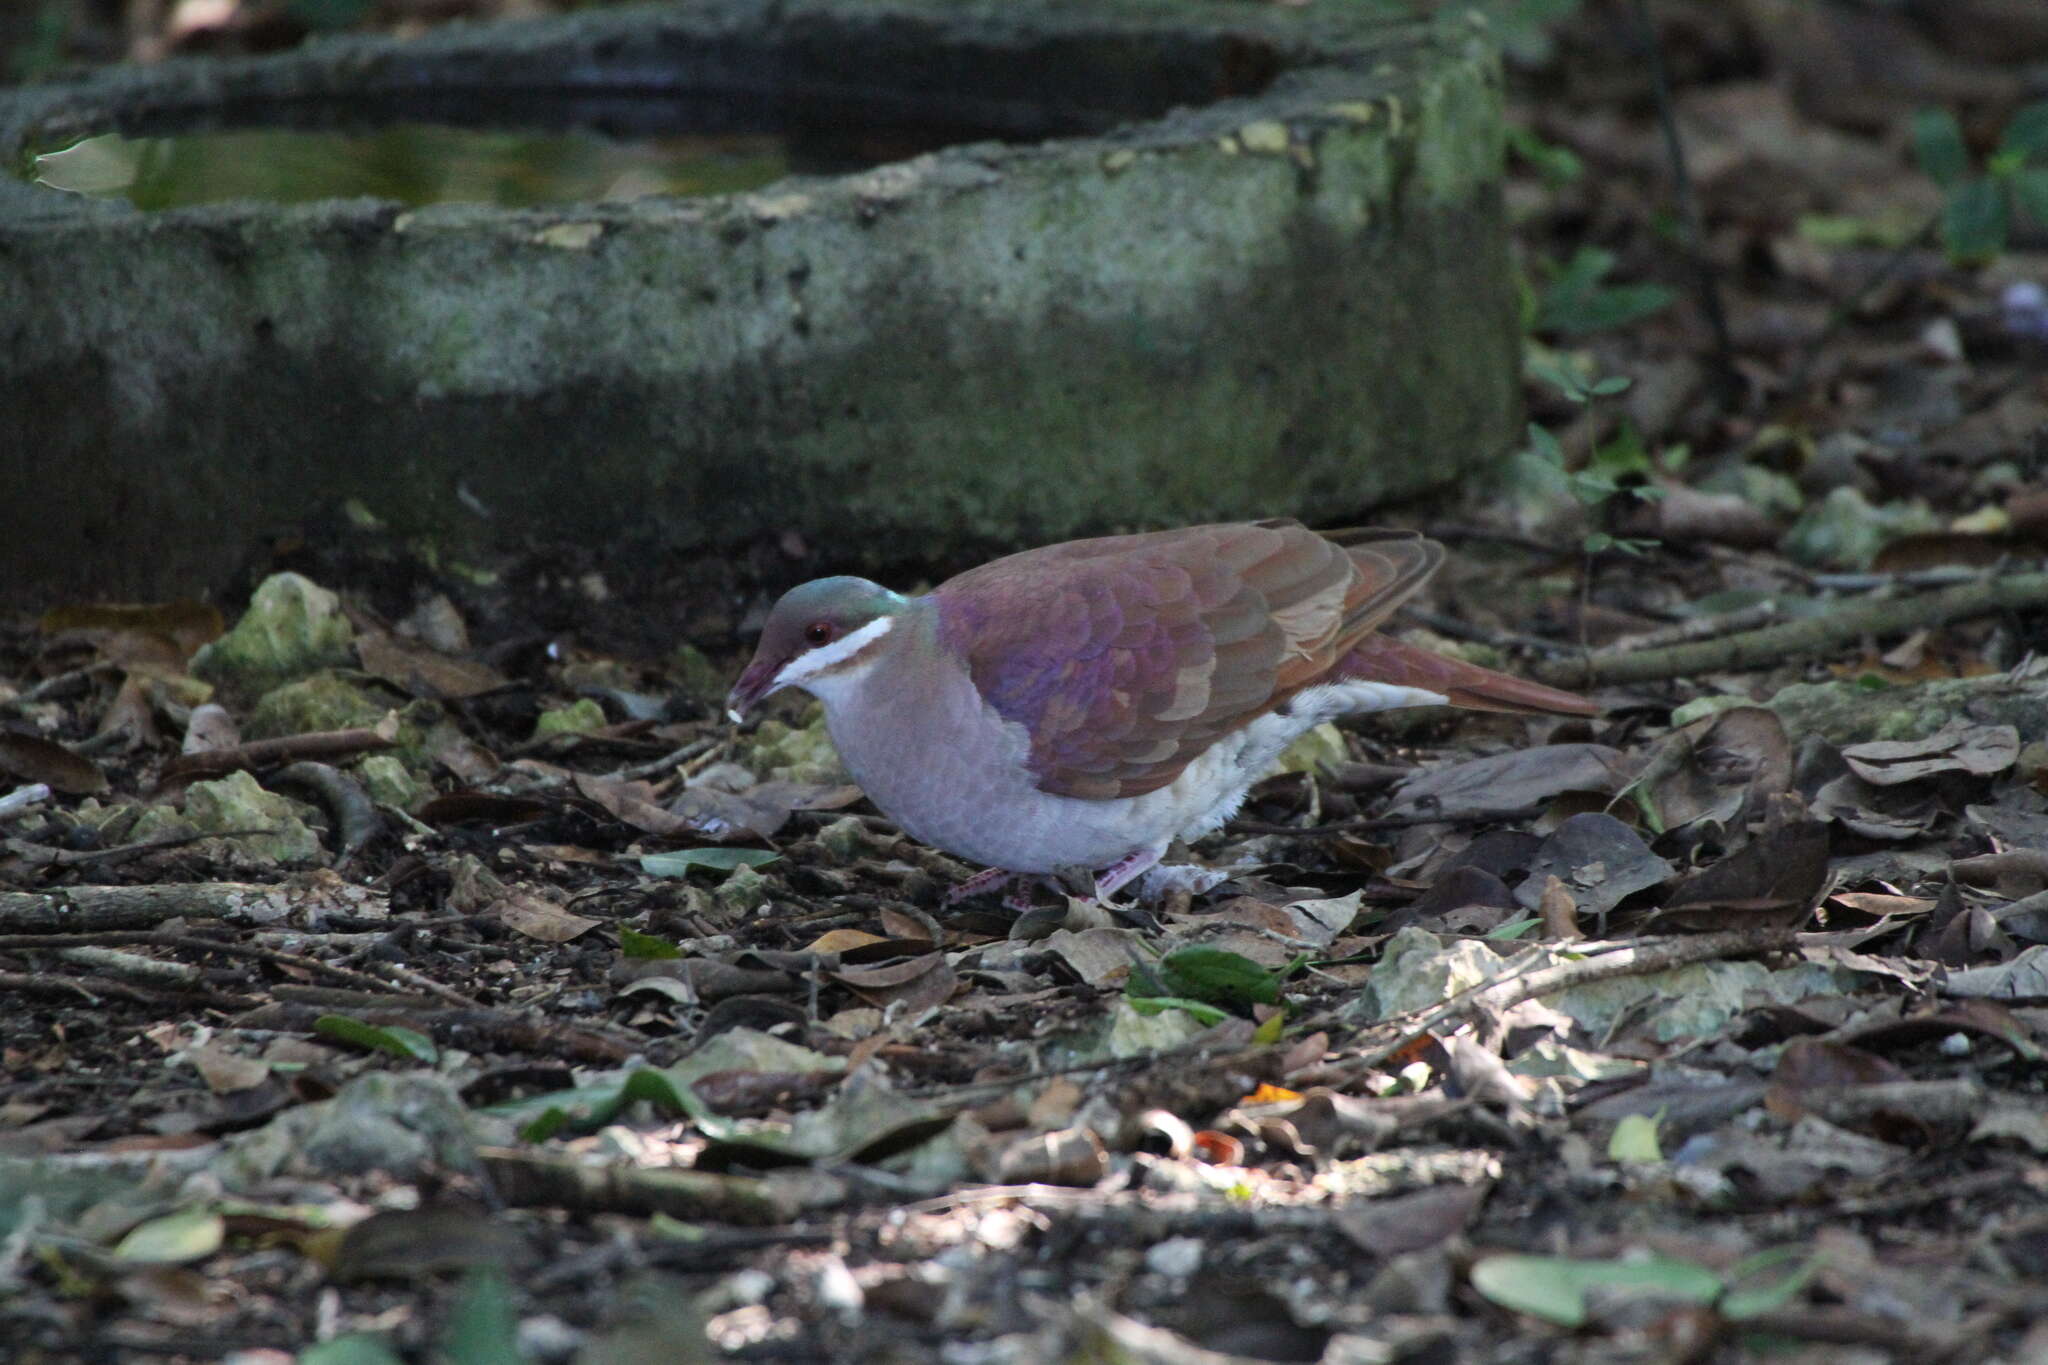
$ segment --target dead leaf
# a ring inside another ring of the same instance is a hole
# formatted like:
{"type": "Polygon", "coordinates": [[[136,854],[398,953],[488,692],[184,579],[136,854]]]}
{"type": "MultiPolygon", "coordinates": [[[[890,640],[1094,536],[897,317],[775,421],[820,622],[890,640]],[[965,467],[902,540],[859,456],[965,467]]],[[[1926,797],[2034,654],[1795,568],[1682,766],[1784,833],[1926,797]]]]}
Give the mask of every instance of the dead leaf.
{"type": "Polygon", "coordinates": [[[2048,1155],[2048,1110],[2039,1105],[2016,1100],[1996,1102],[1979,1120],[1968,1136],[1969,1141],[1976,1142],[2002,1139],[2021,1143],[2038,1155],[2048,1155]]]}
{"type": "Polygon", "coordinates": [[[1402,782],[1388,811],[1389,815],[1440,814],[1451,816],[1539,805],[1569,790],[1611,794],[1620,784],[1621,751],[1598,744],[1566,744],[1523,749],[1428,769],[1402,782]]]}
{"type": "Polygon", "coordinates": [[[1828,903],[1879,919],[1894,915],[1908,916],[1927,914],[1937,902],[1928,898],[1879,893],[1853,892],[1837,892],[1828,897],[1828,903]]]}
{"type": "Polygon", "coordinates": [[[1956,880],[1965,885],[1991,889],[2001,896],[2015,900],[2038,894],[2048,888],[2048,849],[2018,848],[2001,852],[1958,859],[1950,866],[1956,880]]]}
{"type": "Polygon", "coordinates": [[[155,746],[159,737],[150,696],[150,683],[136,674],[124,678],[115,696],[96,728],[96,737],[125,734],[128,748],[155,746]]]}
{"type": "Polygon", "coordinates": [[[243,1057],[216,1044],[207,1044],[187,1050],[186,1055],[214,1094],[226,1094],[250,1089],[261,1084],[271,1075],[271,1067],[263,1061],[243,1057]]]}
{"type": "Polygon", "coordinates": [[[1026,1113],[1026,1120],[1035,1129],[1046,1130],[1056,1128],[1066,1123],[1073,1115],[1085,1097],[1082,1088],[1069,1077],[1057,1077],[1050,1080],[1031,1102],[1026,1113]]]}
{"type": "Polygon", "coordinates": [[[1021,1139],[1004,1149],[996,1164],[996,1178],[1004,1184],[1042,1184],[1075,1187],[1094,1186],[1109,1170],[1105,1146],[1091,1128],[1075,1128],[1021,1139]]]}
{"type": "Polygon", "coordinates": [[[870,1004],[884,1009],[900,1004],[904,1015],[915,1017],[950,998],[958,984],[953,968],[947,963],[943,954],[934,952],[899,962],[875,967],[844,967],[829,974],[870,1004]]]}
{"type": "Polygon", "coordinates": [[[467,739],[456,739],[436,749],[431,757],[448,769],[459,781],[472,786],[488,781],[503,767],[503,762],[498,756],[482,745],[467,739]]]}
{"type": "Polygon", "coordinates": [[[335,1250],[331,1273],[338,1280],[382,1278],[410,1281],[436,1272],[486,1266],[511,1268],[531,1261],[531,1249],[524,1234],[501,1218],[454,1209],[421,1209],[378,1212],[349,1228],[335,1250]]]}
{"type": "Polygon", "coordinates": [[[1812,804],[1812,814],[1823,820],[1831,820],[1868,839],[1903,841],[1927,833],[1943,817],[1942,805],[1934,794],[1905,787],[1885,788],[1868,782],[1853,773],[1844,773],[1816,790],[1812,804]]]}
{"type": "Polygon", "coordinates": [[[1546,878],[1536,910],[1541,917],[1545,939],[1568,940],[1581,937],[1576,918],[1576,901],[1559,877],[1551,875],[1546,878]]]}
{"type": "Polygon", "coordinates": [[[1447,1184],[1385,1199],[1339,1205],[1333,1212],[1334,1225],[1361,1250],[1382,1259],[1434,1247],[1463,1231],[1487,1197],[1489,1184],[1447,1184]]]}
{"type": "Polygon", "coordinates": [[[2048,945],[2033,945],[2008,962],[1953,972],[1936,987],[1940,993],[1953,996],[2027,1000],[2048,998],[2048,945]]]}
{"type": "Polygon", "coordinates": [[[481,661],[443,652],[424,642],[404,639],[379,629],[364,630],[364,621],[357,619],[356,651],[363,670],[414,696],[437,700],[473,697],[506,686],[505,676],[481,661]]]}
{"type": "Polygon", "coordinates": [[[1149,959],[1135,931],[1122,928],[1098,927],[1081,930],[1058,929],[1043,940],[1044,947],[1057,954],[1088,985],[1100,986],[1121,982],[1133,967],[1149,959]]]}
{"type": "Polygon", "coordinates": [[[846,1079],[843,1072],[828,1070],[793,1072],[746,1070],[725,1070],[708,1073],[692,1081],[691,1088],[714,1113],[730,1116],[757,1115],[817,1101],[846,1079]]]}
{"type": "Polygon", "coordinates": [[[692,786],[671,801],[668,811],[680,822],[679,829],[716,842],[769,840],[789,820],[794,807],[775,799],[768,783],[742,795],[703,786],[692,786]]]}
{"type": "Polygon", "coordinates": [[[1955,719],[1925,739],[1910,741],[1875,741],[1844,747],[1841,754],[1855,775],[1876,786],[1898,785],[1946,772],[1961,772],[1981,776],[1995,774],[2012,767],[2021,749],[2017,729],[2009,725],[1983,725],[1955,719]]]}
{"type": "Polygon", "coordinates": [[[43,784],[68,795],[90,795],[107,791],[107,780],[97,765],[59,743],[38,736],[17,731],[0,731],[0,768],[27,782],[43,784]]]}
{"type": "Polygon", "coordinates": [[[879,921],[886,934],[898,940],[910,940],[923,939],[928,943],[940,941],[934,937],[936,927],[918,914],[912,914],[893,908],[887,908],[880,912],[879,921]]]}
{"type": "Polygon", "coordinates": [[[1827,883],[1829,839],[1826,827],[1814,821],[1767,831],[1679,882],[1656,917],[1660,923],[1671,920],[1690,928],[1721,928],[1766,922],[1793,925],[1801,923],[1827,883]]]}
{"type": "Polygon", "coordinates": [[[598,926],[602,921],[572,914],[531,893],[515,889],[507,896],[491,905],[485,913],[495,918],[515,932],[542,942],[557,943],[570,941],[598,926]]]}
{"type": "Polygon", "coordinates": [[[884,937],[851,928],[840,928],[828,931],[806,946],[804,951],[822,954],[838,954],[854,948],[888,942],[884,937]]]}
{"type": "Polygon", "coordinates": [[[1641,793],[1665,831],[1674,831],[1703,819],[1729,825],[1747,803],[1789,789],[1792,778],[1792,753],[1781,719],[1774,713],[1760,707],[1736,707],[1693,722],[1665,737],[1646,763],[1630,794],[1641,793]]]}
{"type": "Polygon", "coordinates": [[[1538,908],[1548,875],[1557,875],[1572,895],[1580,913],[1604,916],[1628,896],[1668,880],[1674,871],[1669,863],[1652,852],[1635,830],[1611,816],[1596,812],[1571,816],[1545,839],[1530,864],[1530,875],[1515,891],[1517,902],[1531,910],[1538,908]]]}
{"type": "Polygon", "coordinates": [[[643,782],[625,782],[585,773],[578,773],[573,776],[574,788],[620,821],[645,833],[666,836],[687,832],[690,827],[686,821],[657,804],[652,787],[643,782]]]}
{"type": "Polygon", "coordinates": [[[182,599],[157,604],[83,604],[54,608],[42,615],[37,627],[46,636],[70,632],[102,633],[109,635],[125,632],[153,634],[173,640],[182,660],[187,660],[199,647],[218,638],[226,628],[218,608],[192,600],[182,599]]]}

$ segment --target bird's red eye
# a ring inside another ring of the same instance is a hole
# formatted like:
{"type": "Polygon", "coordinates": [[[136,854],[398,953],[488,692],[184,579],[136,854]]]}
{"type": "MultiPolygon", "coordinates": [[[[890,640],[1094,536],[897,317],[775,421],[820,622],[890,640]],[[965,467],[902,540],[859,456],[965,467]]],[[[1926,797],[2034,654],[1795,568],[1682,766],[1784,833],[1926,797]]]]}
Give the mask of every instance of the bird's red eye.
{"type": "Polygon", "coordinates": [[[831,623],[824,621],[815,621],[807,626],[804,631],[804,639],[809,645],[814,647],[823,645],[831,641],[835,632],[831,623]]]}

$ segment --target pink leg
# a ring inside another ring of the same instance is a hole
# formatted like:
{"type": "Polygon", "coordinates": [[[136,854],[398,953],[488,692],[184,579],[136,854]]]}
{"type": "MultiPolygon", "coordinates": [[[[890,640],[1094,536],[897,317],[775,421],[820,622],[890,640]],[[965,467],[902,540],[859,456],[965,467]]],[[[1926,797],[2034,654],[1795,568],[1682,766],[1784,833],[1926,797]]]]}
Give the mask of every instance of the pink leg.
{"type": "Polygon", "coordinates": [[[1160,848],[1134,850],[1098,874],[1095,883],[1095,896],[1098,901],[1106,902],[1114,892],[1158,863],[1166,850],[1160,848]]]}
{"type": "Polygon", "coordinates": [[[968,898],[1000,888],[1009,883],[1014,874],[1004,869],[990,868],[975,874],[949,890],[944,899],[944,904],[949,907],[968,898]]]}

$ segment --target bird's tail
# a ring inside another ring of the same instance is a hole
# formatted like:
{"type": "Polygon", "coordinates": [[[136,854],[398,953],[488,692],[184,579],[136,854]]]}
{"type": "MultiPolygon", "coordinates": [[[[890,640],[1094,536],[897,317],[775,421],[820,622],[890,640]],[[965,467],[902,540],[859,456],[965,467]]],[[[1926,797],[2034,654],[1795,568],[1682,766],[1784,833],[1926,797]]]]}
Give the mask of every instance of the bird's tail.
{"type": "Polygon", "coordinates": [[[1519,714],[1597,715],[1601,708],[1582,697],[1412,646],[1375,632],[1357,644],[1338,662],[1335,675],[1425,689],[1447,697],[1454,707],[1519,714]]]}

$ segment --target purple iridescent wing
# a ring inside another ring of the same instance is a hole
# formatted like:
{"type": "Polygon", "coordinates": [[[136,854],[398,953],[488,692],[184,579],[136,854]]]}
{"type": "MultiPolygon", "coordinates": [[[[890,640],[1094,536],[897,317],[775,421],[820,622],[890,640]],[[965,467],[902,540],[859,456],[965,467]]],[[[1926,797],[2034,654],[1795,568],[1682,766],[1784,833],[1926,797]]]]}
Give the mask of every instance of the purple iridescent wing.
{"type": "Polygon", "coordinates": [[[1439,561],[1438,547],[1411,536],[1367,532],[1348,549],[1290,521],[1228,524],[1066,543],[998,560],[950,580],[935,591],[944,643],[963,658],[982,697],[1004,718],[1023,726],[1031,737],[1030,761],[1040,789],[1063,795],[1097,799],[1138,795],[1170,783],[1194,757],[1223,736],[1328,673],[1335,661],[1418,586],[1439,561]]]}

